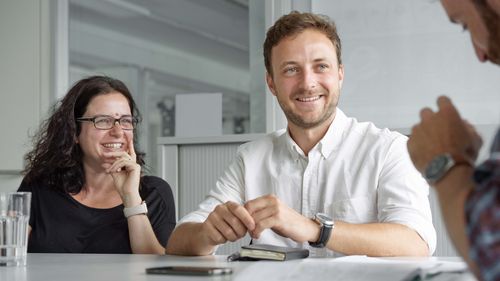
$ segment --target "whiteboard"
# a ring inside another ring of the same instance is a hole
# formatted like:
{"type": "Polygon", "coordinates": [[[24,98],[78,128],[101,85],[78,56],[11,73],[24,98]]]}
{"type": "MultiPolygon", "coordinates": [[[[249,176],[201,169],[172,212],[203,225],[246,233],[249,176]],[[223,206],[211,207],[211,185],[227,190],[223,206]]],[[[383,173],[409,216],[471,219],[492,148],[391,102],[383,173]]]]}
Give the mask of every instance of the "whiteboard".
{"type": "Polygon", "coordinates": [[[436,108],[435,101],[439,95],[447,95],[451,97],[464,117],[474,124],[498,124],[500,120],[500,68],[490,63],[483,64],[478,61],[473,50],[468,32],[462,32],[460,25],[451,24],[439,1],[387,0],[354,1],[350,0],[313,0],[311,8],[312,12],[327,15],[336,22],[342,43],[342,57],[345,68],[345,79],[341,93],[339,107],[351,117],[355,117],[362,121],[373,121],[378,127],[401,128],[410,128],[419,120],[418,115],[421,108],[425,106],[436,108]]]}

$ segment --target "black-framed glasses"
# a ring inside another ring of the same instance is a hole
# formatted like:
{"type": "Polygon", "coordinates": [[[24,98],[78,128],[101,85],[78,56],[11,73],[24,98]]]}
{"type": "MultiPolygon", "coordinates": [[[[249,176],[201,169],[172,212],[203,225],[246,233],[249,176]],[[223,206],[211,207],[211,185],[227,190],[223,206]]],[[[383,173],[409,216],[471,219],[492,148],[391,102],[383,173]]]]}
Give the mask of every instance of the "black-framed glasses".
{"type": "Polygon", "coordinates": [[[79,122],[93,122],[96,129],[103,130],[107,130],[112,129],[117,122],[123,130],[134,130],[138,122],[137,118],[130,116],[123,116],[117,119],[111,116],[105,115],[99,115],[92,117],[83,117],[75,119],[79,122]]]}

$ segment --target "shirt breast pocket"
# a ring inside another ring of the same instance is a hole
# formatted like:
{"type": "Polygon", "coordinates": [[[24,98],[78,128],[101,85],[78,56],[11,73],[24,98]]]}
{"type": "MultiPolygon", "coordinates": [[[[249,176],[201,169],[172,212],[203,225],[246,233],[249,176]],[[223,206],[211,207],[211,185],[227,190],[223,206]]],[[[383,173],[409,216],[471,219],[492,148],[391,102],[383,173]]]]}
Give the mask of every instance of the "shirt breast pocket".
{"type": "Polygon", "coordinates": [[[326,211],[333,219],[350,223],[364,223],[377,222],[377,214],[376,201],[374,198],[366,196],[367,197],[358,197],[341,200],[332,203],[325,208],[326,211]]]}

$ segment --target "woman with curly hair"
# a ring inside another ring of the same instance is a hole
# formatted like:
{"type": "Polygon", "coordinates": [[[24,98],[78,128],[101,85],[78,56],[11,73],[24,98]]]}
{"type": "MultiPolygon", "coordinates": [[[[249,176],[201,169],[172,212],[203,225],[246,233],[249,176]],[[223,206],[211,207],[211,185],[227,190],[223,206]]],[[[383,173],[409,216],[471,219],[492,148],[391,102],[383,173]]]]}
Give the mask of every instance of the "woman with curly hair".
{"type": "Polygon", "coordinates": [[[136,126],[140,120],[140,115],[130,92],[121,81],[106,76],[94,76],[78,81],[54,109],[52,116],[43,123],[34,140],[34,149],[25,156],[27,164],[24,171],[25,176],[18,191],[32,191],[32,206],[30,220],[29,252],[76,253],[135,253],[164,254],[167,241],[175,225],[175,211],[172,193],[169,185],[161,179],[153,176],[145,176],[141,173],[144,163],[144,153],[136,153],[134,145],[136,126]]]}

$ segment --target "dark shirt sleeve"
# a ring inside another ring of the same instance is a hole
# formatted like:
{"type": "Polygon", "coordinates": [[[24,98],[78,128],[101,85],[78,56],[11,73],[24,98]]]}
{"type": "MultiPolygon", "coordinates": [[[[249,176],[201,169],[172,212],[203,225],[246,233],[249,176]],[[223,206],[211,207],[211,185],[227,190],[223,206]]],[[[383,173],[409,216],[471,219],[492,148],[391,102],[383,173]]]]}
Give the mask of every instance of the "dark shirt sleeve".
{"type": "Polygon", "coordinates": [[[146,176],[142,178],[141,196],[146,202],[148,209],[148,216],[156,236],[162,246],[166,247],[169,237],[176,225],[175,212],[175,205],[172,191],[168,183],[160,178],[150,176],[146,176]]]}
{"type": "Polygon", "coordinates": [[[474,174],[474,179],[476,183],[476,188],[472,191],[467,200],[465,208],[467,224],[467,232],[470,244],[470,258],[475,261],[480,271],[483,280],[500,280],[500,268],[499,264],[500,258],[500,159],[493,152],[491,158],[477,168],[474,174]]]}
{"type": "Polygon", "coordinates": [[[30,192],[32,193],[31,198],[30,217],[29,221],[29,225],[32,226],[34,225],[35,216],[34,213],[36,208],[33,206],[35,205],[37,200],[36,196],[37,195],[33,193],[33,187],[25,182],[25,180],[23,180],[20,185],[17,191],[20,192],[30,192]]]}
{"type": "Polygon", "coordinates": [[[17,191],[20,192],[32,192],[32,186],[25,184],[27,183],[23,180],[20,185],[17,191]]]}

